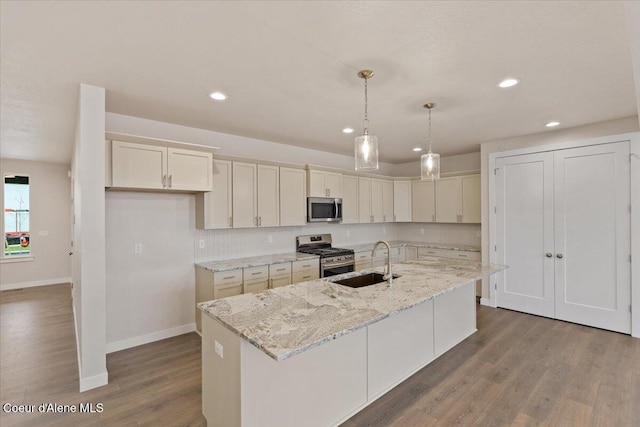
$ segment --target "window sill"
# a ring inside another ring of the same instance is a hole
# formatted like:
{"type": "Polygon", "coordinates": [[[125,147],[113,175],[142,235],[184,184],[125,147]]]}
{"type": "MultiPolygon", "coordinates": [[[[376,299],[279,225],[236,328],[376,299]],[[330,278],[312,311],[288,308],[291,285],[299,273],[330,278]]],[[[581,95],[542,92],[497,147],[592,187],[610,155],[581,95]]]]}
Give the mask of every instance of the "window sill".
{"type": "Polygon", "coordinates": [[[4,258],[0,258],[0,264],[4,264],[24,262],[30,262],[35,260],[35,257],[31,256],[16,256],[18,257],[13,257],[9,258],[9,257],[4,258]]]}

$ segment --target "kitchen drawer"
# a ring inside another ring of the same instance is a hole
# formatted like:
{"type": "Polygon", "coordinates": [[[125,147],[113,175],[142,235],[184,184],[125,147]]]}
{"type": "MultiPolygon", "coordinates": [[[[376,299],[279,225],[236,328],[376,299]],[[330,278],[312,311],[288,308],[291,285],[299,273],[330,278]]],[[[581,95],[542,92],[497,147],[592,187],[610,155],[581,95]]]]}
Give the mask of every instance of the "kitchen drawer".
{"type": "Polygon", "coordinates": [[[317,268],[314,270],[310,270],[295,272],[292,275],[292,283],[297,283],[307,281],[314,280],[319,278],[319,267],[315,267],[317,268]]]}
{"type": "Polygon", "coordinates": [[[282,276],[289,276],[290,278],[291,272],[291,262],[287,262],[285,263],[273,264],[269,266],[269,274],[270,278],[282,276]]]}
{"type": "Polygon", "coordinates": [[[288,276],[279,276],[270,278],[270,287],[273,288],[290,285],[291,283],[291,275],[286,275],[288,276]]]}
{"type": "MultiPolygon", "coordinates": [[[[386,260],[386,252],[387,254],[386,246],[382,245],[376,249],[375,255],[374,253],[374,258],[379,257],[385,257],[386,260]]],[[[391,251],[391,257],[397,257],[399,253],[399,248],[397,247],[392,247],[390,253],[391,251]]]]}
{"type": "Polygon", "coordinates": [[[355,265],[355,271],[360,271],[362,270],[371,268],[371,261],[369,258],[369,260],[358,262],[355,265]]]}
{"type": "Polygon", "coordinates": [[[247,282],[244,283],[244,293],[256,293],[261,292],[268,289],[269,281],[268,277],[260,280],[247,282]]]}
{"type": "Polygon", "coordinates": [[[369,251],[365,252],[363,252],[355,253],[355,261],[356,263],[364,261],[371,261],[371,252],[369,251]]]}
{"type": "Polygon", "coordinates": [[[250,281],[252,282],[260,280],[267,280],[269,276],[269,265],[264,265],[266,266],[262,266],[254,267],[244,268],[243,276],[245,282],[250,281]]]}
{"type": "Polygon", "coordinates": [[[236,270],[232,270],[219,272],[214,272],[214,286],[224,285],[232,283],[243,283],[243,272],[241,268],[236,270]]]}
{"type": "Polygon", "coordinates": [[[219,299],[228,297],[242,294],[243,286],[241,282],[240,283],[236,283],[221,285],[214,285],[214,299],[219,299]]]}
{"type": "Polygon", "coordinates": [[[317,273],[319,270],[319,258],[314,259],[295,261],[292,262],[292,269],[293,273],[315,270],[317,273]]]}
{"type": "Polygon", "coordinates": [[[417,259],[418,255],[417,252],[417,248],[412,246],[407,246],[405,249],[405,259],[408,260],[413,260],[417,259]]]}
{"type": "Polygon", "coordinates": [[[477,261],[481,260],[481,253],[479,252],[463,251],[431,248],[427,248],[420,247],[418,250],[418,256],[431,256],[447,258],[468,260],[477,261]]]}

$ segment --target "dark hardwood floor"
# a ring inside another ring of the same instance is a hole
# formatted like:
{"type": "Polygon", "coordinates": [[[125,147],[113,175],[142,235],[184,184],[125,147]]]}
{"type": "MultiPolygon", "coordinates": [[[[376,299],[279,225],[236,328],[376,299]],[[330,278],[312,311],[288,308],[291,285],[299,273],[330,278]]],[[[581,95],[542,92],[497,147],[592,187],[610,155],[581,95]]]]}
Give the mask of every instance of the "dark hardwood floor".
{"type": "MultiPolygon", "coordinates": [[[[343,427],[376,426],[480,425],[640,426],[640,340],[615,333],[510,311],[478,306],[478,332],[344,423],[343,427]]],[[[61,404],[102,403],[105,411],[91,414],[8,414],[0,412],[1,426],[201,426],[207,424],[201,414],[201,364],[199,336],[193,333],[114,353],[106,357],[110,381],[107,386],[78,394],[78,373],[70,290],[68,284],[0,292],[0,403],[24,404],[57,403],[61,404]]]]}

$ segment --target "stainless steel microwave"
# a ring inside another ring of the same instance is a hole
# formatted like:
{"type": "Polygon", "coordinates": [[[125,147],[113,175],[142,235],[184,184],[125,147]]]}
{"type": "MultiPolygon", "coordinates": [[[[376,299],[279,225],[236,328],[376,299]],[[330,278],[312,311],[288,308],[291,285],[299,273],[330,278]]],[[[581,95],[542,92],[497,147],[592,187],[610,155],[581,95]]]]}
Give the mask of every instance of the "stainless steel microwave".
{"type": "Polygon", "coordinates": [[[320,222],[342,222],[342,198],[337,198],[308,197],[307,200],[307,223],[320,222]]]}

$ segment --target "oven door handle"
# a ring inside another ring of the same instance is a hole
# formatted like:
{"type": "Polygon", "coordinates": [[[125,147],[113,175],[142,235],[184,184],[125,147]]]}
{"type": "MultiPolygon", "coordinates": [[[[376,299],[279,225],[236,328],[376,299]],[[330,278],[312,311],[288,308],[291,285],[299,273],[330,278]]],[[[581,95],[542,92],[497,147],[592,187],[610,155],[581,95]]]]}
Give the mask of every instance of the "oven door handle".
{"type": "Polygon", "coordinates": [[[322,265],[322,269],[325,270],[329,269],[342,267],[352,265],[356,266],[355,265],[355,263],[352,259],[351,261],[345,262],[336,263],[328,264],[324,264],[322,265]]]}

